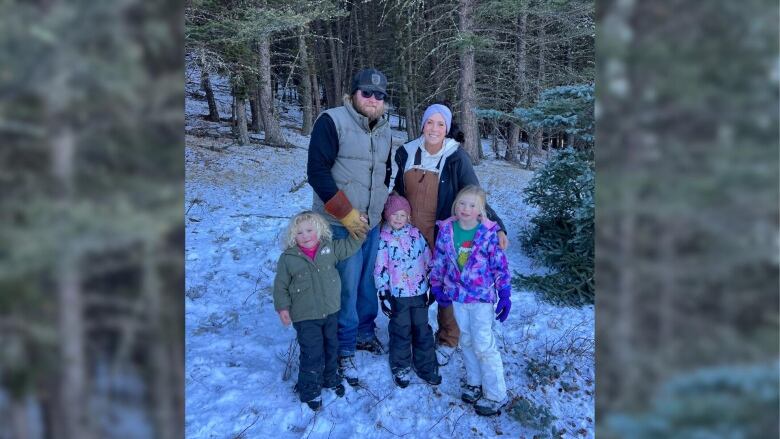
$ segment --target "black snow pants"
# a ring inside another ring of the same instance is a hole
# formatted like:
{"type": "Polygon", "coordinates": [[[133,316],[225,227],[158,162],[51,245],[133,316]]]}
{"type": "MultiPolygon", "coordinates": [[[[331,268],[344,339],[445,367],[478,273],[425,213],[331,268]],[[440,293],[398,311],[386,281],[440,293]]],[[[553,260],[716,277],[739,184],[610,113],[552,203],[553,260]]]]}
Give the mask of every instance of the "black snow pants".
{"type": "Polygon", "coordinates": [[[338,342],[337,334],[338,324],[337,319],[338,313],[333,313],[322,319],[308,320],[293,323],[297,335],[297,339],[300,349],[300,363],[298,381],[296,387],[302,402],[310,401],[320,395],[322,387],[333,387],[340,383],[341,379],[337,372],[338,366],[337,362],[338,342]]]}
{"type": "Polygon", "coordinates": [[[436,358],[432,328],[428,323],[428,310],[426,294],[412,297],[393,297],[391,301],[392,315],[388,324],[389,336],[389,359],[392,373],[396,373],[399,369],[410,368],[413,364],[417,375],[426,380],[438,374],[438,365],[436,358]]]}

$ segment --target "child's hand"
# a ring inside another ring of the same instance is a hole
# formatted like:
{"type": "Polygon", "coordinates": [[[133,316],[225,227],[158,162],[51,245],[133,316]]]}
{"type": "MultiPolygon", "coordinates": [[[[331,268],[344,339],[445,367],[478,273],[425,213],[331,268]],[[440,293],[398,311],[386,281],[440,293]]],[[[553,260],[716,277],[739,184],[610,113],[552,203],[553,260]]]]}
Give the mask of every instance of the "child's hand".
{"type": "Polygon", "coordinates": [[[290,315],[288,310],[284,309],[279,311],[278,312],[280,319],[283,325],[286,326],[290,325],[291,323],[290,315]]]}

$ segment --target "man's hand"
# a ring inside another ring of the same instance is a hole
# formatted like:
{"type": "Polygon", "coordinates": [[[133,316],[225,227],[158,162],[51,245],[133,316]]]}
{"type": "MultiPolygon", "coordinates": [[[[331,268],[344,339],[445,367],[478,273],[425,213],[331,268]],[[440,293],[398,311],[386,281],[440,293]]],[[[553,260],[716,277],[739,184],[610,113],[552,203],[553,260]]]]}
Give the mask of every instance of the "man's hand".
{"type": "Polygon", "coordinates": [[[501,230],[497,233],[499,241],[499,245],[502,250],[506,250],[508,248],[509,242],[509,241],[506,234],[503,230],[501,230]]]}
{"type": "Polygon", "coordinates": [[[279,317],[281,321],[284,326],[289,326],[291,322],[290,316],[288,310],[285,309],[283,310],[278,311],[279,317]]]}
{"type": "Polygon", "coordinates": [[[340,221],[342,225],[346,228],[354,239],[364,239],[369,229],[369,225],[362,219],[360,214],[351,204],[345,193],[339,190],[332,198],[325,203],[325,210],[330,214],[340,221]]]}
{"type": "Polygon", "coordinates": [[[348,215],[339,220],[349,232],[354,239],[364,239],[368,233],[369,225],[361,217],[359,213],[356,209],[352,209],[348,215]]]}

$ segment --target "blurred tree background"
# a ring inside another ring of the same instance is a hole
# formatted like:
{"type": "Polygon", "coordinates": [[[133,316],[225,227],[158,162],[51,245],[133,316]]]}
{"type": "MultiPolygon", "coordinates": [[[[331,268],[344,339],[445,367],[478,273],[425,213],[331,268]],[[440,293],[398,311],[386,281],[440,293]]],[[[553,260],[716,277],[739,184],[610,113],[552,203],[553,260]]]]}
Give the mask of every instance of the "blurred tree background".
{"type": "Polygon", "coordinates": [[[183,322],[181,293],[183,289],[183,170],[181,129],[183,122],[183,7],[175,2],[124,0],[116,2],[4,0],[0,2],[0,175],[2,193],[0,203],[0,438],[182,437],[183,427],[183,322]]]}
{"type": "Polygon", "coordinates": [[[778,437],[778,227],[779,223],[778,138],[778,3],[764,0],[691,2],[606,0],[597,4],[598,30],[596,277],[599,293],[597,304],[597,436],[606,438],[643,437],[778,437]]]}

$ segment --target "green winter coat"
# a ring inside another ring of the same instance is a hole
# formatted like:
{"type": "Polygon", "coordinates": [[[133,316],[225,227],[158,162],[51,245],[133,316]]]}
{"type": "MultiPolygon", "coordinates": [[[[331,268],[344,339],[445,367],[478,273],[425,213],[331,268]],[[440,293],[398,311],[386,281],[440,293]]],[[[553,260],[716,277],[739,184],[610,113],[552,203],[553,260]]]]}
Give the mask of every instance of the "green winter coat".
{"type": "Polygon", "coordinates": [[[340,310],[341,282],[336,266],[338,262],[352,256],[362,244],[363,240],[349,238],[322,242],[313,261],[302,252],[297,246],[289,248],[282,253],[278,262],[273,291],[274,303],[276,311],[288,309],[292,322],[317,319],[321,319],[340,310]]]}

